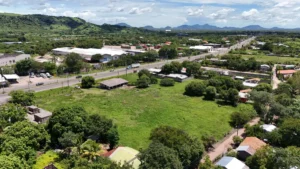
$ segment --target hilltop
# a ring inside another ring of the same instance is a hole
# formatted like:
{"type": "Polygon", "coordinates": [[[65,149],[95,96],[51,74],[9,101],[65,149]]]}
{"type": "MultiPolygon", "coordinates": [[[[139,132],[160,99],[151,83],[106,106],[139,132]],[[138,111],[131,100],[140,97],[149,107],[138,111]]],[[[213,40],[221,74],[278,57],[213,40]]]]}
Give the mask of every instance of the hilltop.
{"type": "Polygon", "coordinates": [[[122,26],[114,25],[108,25],[106,24],[102,25],[98,25],[91,23],[87,22],[80,18],[75,17],[55,16],[50,16],[37,14],[31,15],[23,15],[7,13],[0,13],[0,24],[1,22],[0,32],[21,32],[28,33],[35,32],[33,33],[44,32],[64,33],[85,34],[111,33],[123,31],[136,31],[139,29],[131,28],[127,28],[122,26]]]}

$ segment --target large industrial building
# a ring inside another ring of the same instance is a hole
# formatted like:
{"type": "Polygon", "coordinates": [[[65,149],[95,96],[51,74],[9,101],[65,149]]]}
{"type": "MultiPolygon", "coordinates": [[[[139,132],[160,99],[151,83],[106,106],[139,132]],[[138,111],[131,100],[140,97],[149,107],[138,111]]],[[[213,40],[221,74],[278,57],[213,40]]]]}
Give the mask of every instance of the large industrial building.
{"type": "Polygon", "coordinates": [[[76,53],[78,54],[86,60],[91,60],[91,58],[93,55],[100,54],[103,56],[103,59],[101,59],[101,62],[109,62],[109,61],[118,59],[121,55],[127,54],[127,52],[123,50],[119,49],[101,48],[103,49],[88,48],[90,49],[76,48],[65,47],[63,48],[57,48],[52,50],[52,52],[56,55],[66,55],[72,53],[76,53]]]}
{"type": "Polygon", "coordinates": [[[27,59],[30,59],[30,55],[26,54],[0,54],[0,66],[10,66],[16,64],[16,62],[27,59]]]}

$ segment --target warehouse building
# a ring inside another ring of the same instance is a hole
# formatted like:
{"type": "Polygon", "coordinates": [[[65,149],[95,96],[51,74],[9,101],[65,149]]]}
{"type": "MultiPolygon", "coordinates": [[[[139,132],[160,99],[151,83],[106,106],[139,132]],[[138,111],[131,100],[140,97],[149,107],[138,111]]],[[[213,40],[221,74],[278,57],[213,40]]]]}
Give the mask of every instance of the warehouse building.
{"type": "Polygon", "coordinates": [[[16,62],[23,60],[30,59],[30,55],[26,54],[0,54],[0,66],[10,66],[16,64],[16,62]]]}

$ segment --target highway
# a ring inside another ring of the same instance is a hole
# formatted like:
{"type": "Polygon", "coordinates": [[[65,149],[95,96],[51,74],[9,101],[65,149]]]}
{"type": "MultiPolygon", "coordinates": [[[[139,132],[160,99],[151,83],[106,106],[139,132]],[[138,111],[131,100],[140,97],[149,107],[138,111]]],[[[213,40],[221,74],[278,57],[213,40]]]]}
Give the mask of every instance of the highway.
{"type": "MultiPolygon", "coordinates": [[[[14,90],[23,90],[27,91],[30,89],[32,91],[38,92],[52,89],[59,88],[64,86],[68,86],[74,85],[80,83],[80,79],[76,79],[75,76],[74,77],[55,79],[55,78],[47,82],[42,86],[35,86],[35,84],[30,84],[28,87],[28,84],[20,86],[13,86],[13,85],[10,87],[5,89],[5,93],[4,94],[0,94],[0,105],[6,103],[9,98],[8,93],[14,90]]],[[[226,49],[219,51],[211,53],[207,53],[195,56],[189,57],[191,58],[185,57],[184,57],[172,60],[165,60],[163,61],[146,64],[141,65],[137,70],[146,69],[157,67],[160,67],[164,65],[169,62],[176,61],[182,62],[186,60],[195,60],[200,59],[212,54],[215,55],[223,55],[227,54],[230,50],[235,49],[241,48],[243,46],[249,44],[253,39],[254,41],[255,37],[252,37],[237,44],[233,46],[232,46],[228,49],[226,49]]],[[[108,71],[90,74],[89,74],[83,76],[92,76],[96,79],[100,79],[112,77],[126,74],[126,69],[124,68],[120,68],[122,69],[116,69],[112,72],[108,71]]],[[[127,73],[133,73],[133,70],[128,70],[127,73]]]]}

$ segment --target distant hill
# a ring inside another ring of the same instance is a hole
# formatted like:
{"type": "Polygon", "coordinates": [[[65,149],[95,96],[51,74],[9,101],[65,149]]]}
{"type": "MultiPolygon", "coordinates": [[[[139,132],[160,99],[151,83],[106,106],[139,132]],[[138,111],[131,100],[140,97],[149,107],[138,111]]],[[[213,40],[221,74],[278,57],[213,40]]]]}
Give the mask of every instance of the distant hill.
{"type": "Polygon", "coordinates": [[[259,25],[251,25],[244,27],[241,29],[246,30],[264,30],[267,28],[264,28],[259,25]]]}
{"type": "Polygon", "coordinates": [[[129,28],[121,26],[104,24],[105,25],[98,25],[87,22],[83,19],[74,17],[54,16],[50,16],[37,14],[31,15],[24,15],[4,13],[0,13],[0,32],[32,32],[36,33],[41,32],[48,32],[46,33],[55,32],[64,32],[78,34],[89,34],[106,33],[104,32],[112,33],[110,32],[133,31],[131,30],[137,31],[137,28],[129,28]]]}
{"type": "Polygon", "coordinates": [[[131,26],[125,23],[119,23],[115,25],[119,26],[126,27],[130,28],[131,26]]]}

